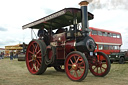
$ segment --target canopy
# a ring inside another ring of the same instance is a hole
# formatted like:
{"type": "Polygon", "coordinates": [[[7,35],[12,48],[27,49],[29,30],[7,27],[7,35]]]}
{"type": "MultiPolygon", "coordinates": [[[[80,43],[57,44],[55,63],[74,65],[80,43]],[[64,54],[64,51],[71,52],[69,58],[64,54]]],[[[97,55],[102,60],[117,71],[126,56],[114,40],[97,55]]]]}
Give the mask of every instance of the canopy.
{"type": "MultiPolygon", "coordinates": [[[[73,20],[76,19],[77,19],[77,23],[80,23],[82,21],[81,18],[81,9],[75,8],[66,8],[50,15],[40,19],[27,24],[23,26],[22,25],[22,29],[30,28],[33,29],[40,29],[42,26],[47,29],[52,28],[54,31],[54,29],[58,29],[62,27],[68,26],[73,24],[73,20]]],[[[94,15],[88,12],[88,20],[94,19],[92,18],[95,16],[92,16],[94,15]]]]}

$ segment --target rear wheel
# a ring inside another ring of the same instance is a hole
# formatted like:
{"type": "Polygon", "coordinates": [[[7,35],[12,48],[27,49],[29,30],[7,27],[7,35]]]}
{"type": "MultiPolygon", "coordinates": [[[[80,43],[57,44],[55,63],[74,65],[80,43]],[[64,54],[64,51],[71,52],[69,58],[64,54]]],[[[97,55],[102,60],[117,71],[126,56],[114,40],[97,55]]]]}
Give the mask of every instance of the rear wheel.
{"type": "Polygon", "coordinates": [[[65,71],[67,75],[69,78],[70,79],[74,81],[83,81],[81,80],[85,79],[86,75],[87,77],[88,71],[88,62],[85,56],[86,55],[84,55],[80,52],[76,51],[72,51],[74,52],[69,53],[66,58],[65,63],[65,71]]]}
{"type": "Polygon", "coordinates": [[[125,62],[125,61],[124,57],[120,57],[119,62],[119,64],[124,64],[125,62]]]}
{"type": "Polygon", "coordinates": [[[54,68],[55,70],[60,72],[64,72],[65,70],[62,65],[58,65],[60,66],[54,66],[54,68]]]}
{"type": "Polygon", "coordinates": [[[91,72],[94,76],[97,76],[101,77],[105,76],[109,73],[111,65],[110,61],[107,55],[101,52],[97,52],[97,55],[93,56],[91,60],[89,60],[89,68],[91,72]]]}
{"type": "Polygon", "coordinates": [[[46,46],[44,42],[40,40],[34,40],[30,42],[27,48],[26,55],[26,64],[28,69],[31,74],[36,74],[36,75],[44,73],[47,67],[45,63],[44,62],[44,55],[46,50],[46,46]]]}

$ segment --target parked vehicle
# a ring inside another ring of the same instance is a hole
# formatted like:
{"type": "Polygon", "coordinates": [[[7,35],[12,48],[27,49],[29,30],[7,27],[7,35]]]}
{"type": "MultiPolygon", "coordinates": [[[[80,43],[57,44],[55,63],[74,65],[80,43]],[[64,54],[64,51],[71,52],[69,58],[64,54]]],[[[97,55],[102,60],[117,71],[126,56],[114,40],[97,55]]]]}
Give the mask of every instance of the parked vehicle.
{"type": "Polygon", "coordinates": [[[112,62],[110,63],[117,62],[120,64],[124,64],[126,60],[127,62],[128,60],[128,50],[123,50],[117,53],[111,53],[109,56],[109,57],[111,61],[112,62]]]}
{"type": "Polygon", "coordinates": [[[109,73],[111,65],[108,57],[105,53],[101,52],[94,52],[95,48],[95,41],[88,35],[89,33],[88,24],[88,20],[92,20],[94,16],[89,12],[87,12],[87,6],[89,2],[85,1],[80,2],[81,9],[77,8],[66,8],[59,11],[50,15],[30,23],[23,26],[22,28],[24,29],[28,28],[35,29],[43,29],[42,36],[37,39],[33,39],[29,44],[27,48],[26,55],[26,64],[28,69],[30,73],[36,75],[43,74],[45,71],[47,67],[53,67],[58,71],[65,70],[66,73],[69,78],[70,79],[74,81],[81,81],[86,78],[86,77],[88,73],[88,69],[90,69],[91,73],[95,76],[99,76],[101,77],[105,76],[109,73]],[[81,22],[82,24],[82,30],[79,30],[78,26],[81,22]],[[56,33],[51,32],[56,29],[56,33]],[[64,69],[60,68],[64,65],[64,69]]]}
{"type": "Polygon", "coordinates": [[[27,47],[27,43],[26,45],[23,41],[23,44],[21,44],[22,49],[23,47],[22,51],[17,54],[18,58],[18,61],[25,61],[25,55],[27,47]]]}

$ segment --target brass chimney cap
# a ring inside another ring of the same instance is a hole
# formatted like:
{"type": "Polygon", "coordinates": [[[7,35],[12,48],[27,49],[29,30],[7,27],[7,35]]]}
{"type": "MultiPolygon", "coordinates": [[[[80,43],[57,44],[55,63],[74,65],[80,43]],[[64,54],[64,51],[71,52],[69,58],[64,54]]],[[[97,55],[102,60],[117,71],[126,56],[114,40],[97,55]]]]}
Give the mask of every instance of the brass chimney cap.
{"type": "Polygon", "coordinates": [[[93,1],[91,0],[86,0],[82,1],[78,4],[81,6],[88,6],[89,3],[93,1]]]}

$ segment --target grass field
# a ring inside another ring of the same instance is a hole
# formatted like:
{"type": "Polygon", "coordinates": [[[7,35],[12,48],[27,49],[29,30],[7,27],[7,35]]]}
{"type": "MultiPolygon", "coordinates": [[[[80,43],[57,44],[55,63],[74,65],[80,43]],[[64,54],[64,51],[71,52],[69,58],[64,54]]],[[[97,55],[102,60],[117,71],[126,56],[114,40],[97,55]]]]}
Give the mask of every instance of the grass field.
{"type": "Polygon", "coordinates": [[[59,72],[55,71],[51,66],[51,68],[47,68],[46,72],[42,75],[31,75],[28,71],[26,67],[26,65],[25,61],[17,61],[17,59],[12,60],[6,59],[2,59],[4,60],[0,60],[0,85],[128,85],[128,62],[124,64],[119,64],[115,63],[111,65],[111,70],[109,74],[107,76],[103,77],[96,77],[94,76],[89,72],[87,77],[81,82],[74,82],[69,79],[64,72],[59,72]]]}

